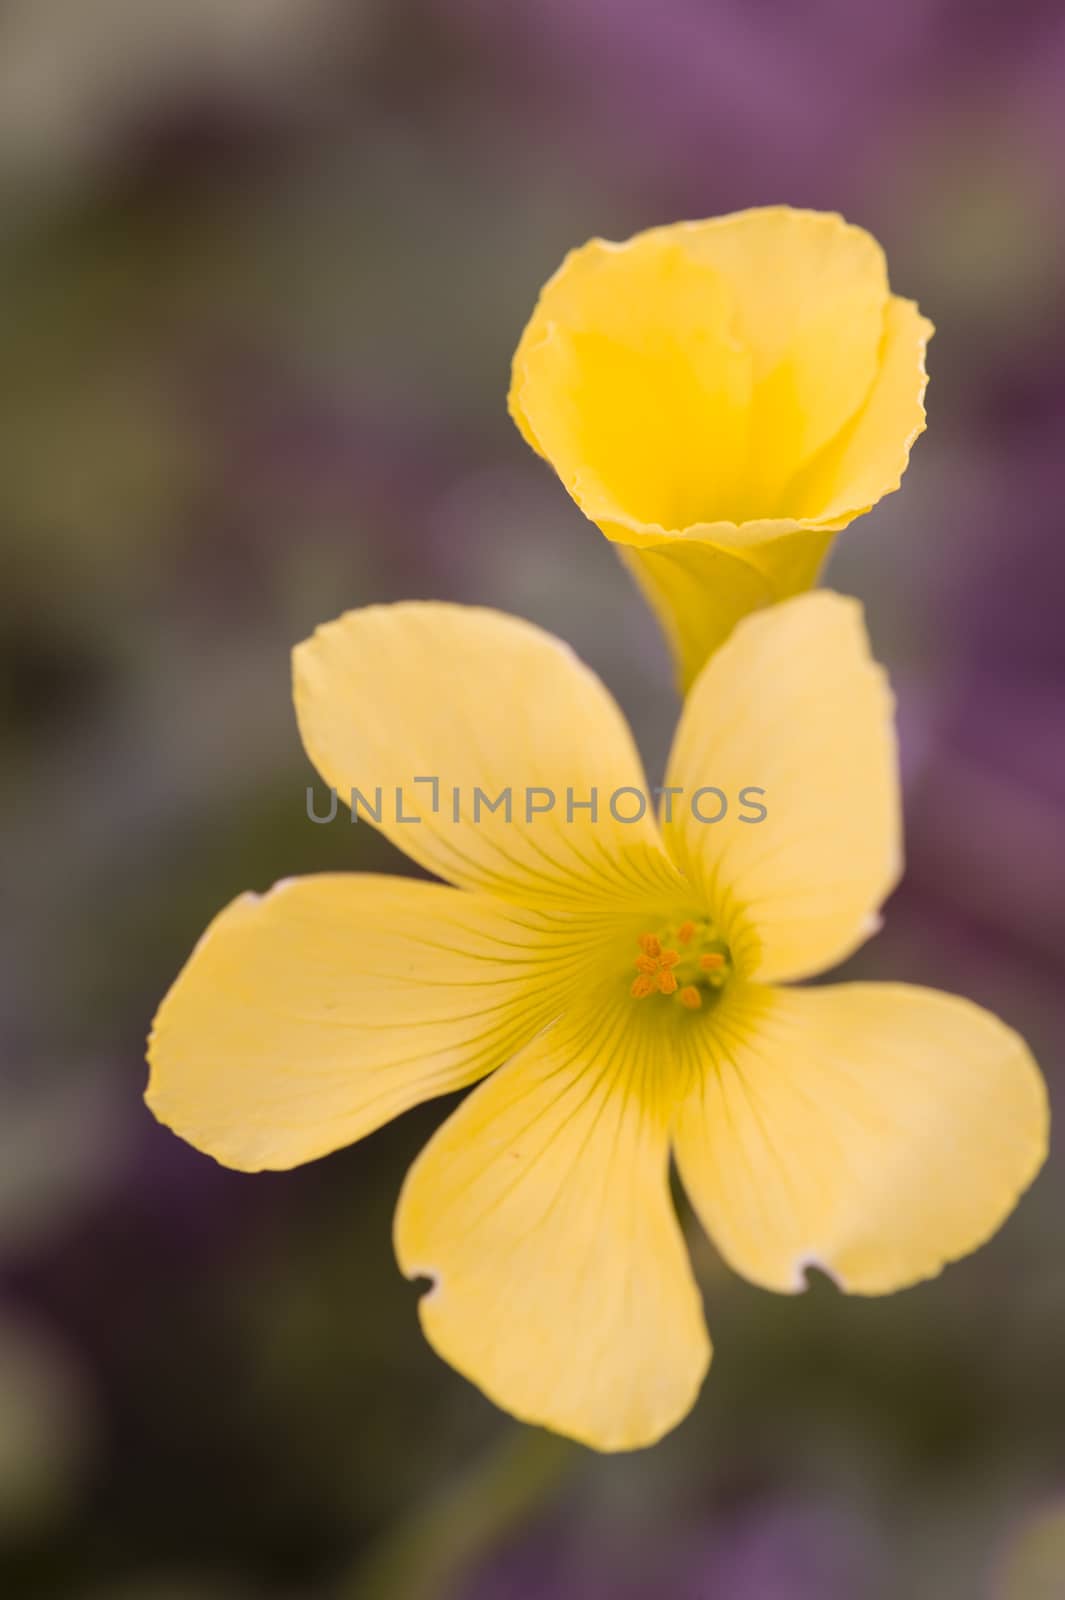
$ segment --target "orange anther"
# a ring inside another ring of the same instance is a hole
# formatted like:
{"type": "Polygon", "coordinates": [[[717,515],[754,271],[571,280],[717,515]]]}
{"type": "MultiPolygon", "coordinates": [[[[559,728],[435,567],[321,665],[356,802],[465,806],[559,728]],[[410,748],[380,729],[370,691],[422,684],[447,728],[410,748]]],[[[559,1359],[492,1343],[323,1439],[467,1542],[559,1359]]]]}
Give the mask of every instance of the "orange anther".
{"type": "Polygon", "coordinates": [[[655,991],[656,984],[654,978],[646,974],[640,974],[632,983],[630,993],[633,998],[640,999],[647,997],[655,991]]]}
{"type": "Polygon", "coordinates": [[[695,923],[691,921],[686,921],[680,925],[677,931],[677,935],[679,942],[686,944],[690,942],[695,932],[695,923]]]}
{"type": "Polygon", "coordinates": [[[702,1008],[702,1000],[698,989],[694,986],[689,985],[681,989],[678,997],[680,1001],[686,1008],[694,1010],[702,1008]]]}
{"type": "Polygon", "coordinates": [[[635,965],[638,971],[644,973],[653,973],[658,970],[659,964],[659,960],[652,956],[648,955],[641,955],[636,958],[635,965]]]}
{"type": "Polygon", "coordinates": [[[709,952],[702,954],[699,958],[699,965],[703,970],[708,971],[718,969],[724,966],[725,962],[724,956],[718,952],[709,952]]]}
{"type": "Polygon", "coordinates": [[[656,981],[659,992],[664,995],[671,995],[676,992],[678,986],[676,978],[669,969],[658,972],[656,981]]]}
{"type": "Polygon", "coordinates": [[[661,953],[661,946],[659,938],[654,933],[642,933],[637,940],[641,949],[646,955],[657,958],[661,953]]]}
{"type": "Polygon", "coordinates": [[[678,952],[669,948],[663,950],[659,960],[660,966],[664,968],[671,968],[677,965],[681,958],[678,952]]]}

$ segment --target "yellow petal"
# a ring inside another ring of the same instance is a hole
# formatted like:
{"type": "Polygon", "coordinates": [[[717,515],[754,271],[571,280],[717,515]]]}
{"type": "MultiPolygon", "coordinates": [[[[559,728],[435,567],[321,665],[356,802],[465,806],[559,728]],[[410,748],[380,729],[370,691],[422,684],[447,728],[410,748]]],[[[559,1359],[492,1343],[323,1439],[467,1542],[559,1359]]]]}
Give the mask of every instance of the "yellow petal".
{"type": "Polygon", "coordinates": [[[834,215],[773,207],[651,230],[617,246],[597,239],[570,254],[545,287],[515,353],[509,406],[526,440],[551,462],[570,494],[607,537],[630,549],[629,563],[665,624],[684,689],[740,616],[813,585],[834,533],[898,485],[912,442],[923,426],[924,352],[932,328],[911,303],[891,296],[882,251],[869,234],[834,215]]]}
{"type": "Polygon", "coordinates": [[[751,396],[751,356],[732,336],[733,300],[720,276],[692,256],[675,230],[657,230],[617,247],[596,239],[571,255],[545,289],[515,357],[510,407],[529,441],[548,459],[585,513],[601,524],[622,518],[676,529],[732,512],[745,485],[751,396]]]}
{"type": "Polygon", "coordinates": [[[798,1291],[808,1265],[826,1271],[848,1292],[887,1293],[928,1277],[985,1242],[1008,1216],[1046,1157],[1048,1118],[1046,1087],[1022,1039],[995,1017],[964,999],[906,985],[851,984],[793,991],[738,985],[726,992],[705,1034],[701,1077],[682,1108],[675,1131],[675,1149],[682,1180],[708,1232],[732,1267],[768,1289],[798,1291]]]}
{"type": "Polygon", "coordinates": [[[561,1011],[599,933],[435,884],[350,873],[289,880],[262,896],[246,894],[229,905],[210,926],[158,1011],[150,1039],[148,1105],[162,1123],[224,1164],[244,1170],[293,1167],[357,1140],[415,1103],[469,1084],[497,1066],[561,1011]]]}
{"type": "Polygon", "coordinates": [[[754,384],[747,508],[731,520],[794,515],[794,507],[780,500],[798,467],[830,441],[865,400],[876,374],[889,290],[884,254],[870,234],[835,215],[780,206],[751,210],[685,227],[685,242],[693,257],[724,277],[735,303],[735,334],[752,356],[754,384]]]}
{"type": "Polygon", "coordinates": [[[935,329],[913,302],[892,296],[886,308],[884,333],[878,373],[867,400],[845,429],[803,471],[791,489],[794,514],[813,517],[824,527],[848,521],[872,508],[885,494],[899,489],[913,443],[925,427],[926,349],[935,329]]]}
{"type": "Polygon", "coordinates": [[[421,865],[457,884],[539,904],[656,899],[673,892],[677,880],[661,845],[645,778],[627,723],[599,679],[560,641],[529,623],[486,609],[432,603],[412,603],[357,610],[320,629],[294,652],[295,702],[301,734],[310,759],[345,804],[355,788],[378,813],[380,830],[421,865]]]}
{"type": "Polygon", "coordinates": [[[505,1409],[527,1422],[541,1424],[604,1451],[632,1449],[654,1442],[690,1410],[710,1359],[699,1298],[668,1188],[669,1065],[656,1019],[616,993],[565,1018],[473,1093],[435,1136],[409,1173],[396,1216],[396,1255],[407,1276],[431,1276],[435,1285],[419,1302],[423,1329],[437,1352],[505,1409]]]}
{"type": "Polygon", "coordinates": [[[703,669],[685,705],[669,764],[666,785],[681,790],[662,829],[675,860],[700,893],[745,975],[770,980],[812,975],[838,962],[874,930],[874,913],[900,875],[901,851],[897,763],[891,696],[881,669],[870,658],[859,604],[824,591],[802,596],[745,619],[703,669]],[[693,798],[703,786],[721,790],[729,810],[716,822],[721,803],[710,795],[693,805],[693,798]],[[766,808],[763,820],[750,821],[756,805],[766,808]],[[764,791],[742,804],[744,790],[764,791]]]}

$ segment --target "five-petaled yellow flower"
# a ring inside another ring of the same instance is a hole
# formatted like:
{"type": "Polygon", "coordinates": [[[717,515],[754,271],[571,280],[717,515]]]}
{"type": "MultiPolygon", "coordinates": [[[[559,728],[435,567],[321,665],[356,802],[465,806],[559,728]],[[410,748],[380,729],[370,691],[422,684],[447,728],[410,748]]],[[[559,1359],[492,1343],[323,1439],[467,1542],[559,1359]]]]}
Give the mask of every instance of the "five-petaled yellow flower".
{"type": "Polygon", "coordinates": [[[813,586],[836,533],[898,487],[914,440],[924,427],[925,349],[933,328],[913,303],[890,293],[884,254],[870,234],[835,215],[775,207],[653,229],[620,245],[596,239],[570,254],[544,288],[514,357],[509,403],[512,416],[529,444],[550,462],[580,509],[618,546],[665,627],[684,688],[741,615],[813,586]]]}
{"type": "Polygon", "coordinates": [[[158,1118],[217,1160],[239,1169],[289,1168],[359,1139],[415,1103],[484,1079],[433,1137],[404,1182],[394,1239],[404,1273],[433,1280],[419,1307],[426,1335],[437,1351],[508,1411],[608,1451],[649,1445],[689,1411],[707,1367],[711,1347],[668,1184],[671,1152],[694,1208],[728,1263],[759,1285],[790,1293],[814,1264],[854,1293],[882,1294],[928,1276],[988,1238],[1043,1162],[1048,1118],[1043,1081],[1020,1037],[967,1000],[897,983],[779,988],[825,970],[863,942],[900,870],[899,810],[890,693],[868,650],[858,604],[819,591],[745,619],[700,673],[682,713],[656,821],[630,731],[603,685],[563,644],[530,624],[484,609],[425,603],[368,608],[326,626],[295,651],[295,701],[304,747],[327,784],[380,810],[382,831],[448,884],[361,874],[315,876],[237,899],[211,925],[160,1009],[151,1039],[149,1102],[158,1118]],[[728,797],[758,786],[766,814],[731,804],[720,822],[710,786],[728,797]],[[469,811],[474,789],[494,803],[510,789],[514,807],[469,811]]]}

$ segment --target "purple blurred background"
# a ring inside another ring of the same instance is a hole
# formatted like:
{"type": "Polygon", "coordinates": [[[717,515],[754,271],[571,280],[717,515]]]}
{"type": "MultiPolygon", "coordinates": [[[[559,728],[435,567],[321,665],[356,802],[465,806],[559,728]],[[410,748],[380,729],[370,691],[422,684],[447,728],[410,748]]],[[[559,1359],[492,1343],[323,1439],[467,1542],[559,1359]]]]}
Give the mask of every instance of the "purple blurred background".
{"type": "Polygon", "coordinates": [[[0,982],[0,1595],[88,1600],[533,1600],[868,1600],[1045,1600],[1065,1594],[1065,1177],[1054,1161],[994,1244],[933,1283],[884,1302],[847,1301],[821,1282],[799,1300],[772,1298],[728,1276],[706,1243],[695,1246],[718,1360],[694,1415],[654,1452],[604,1460],[512,1425],[430,1354],[389,1248],[390,1213],[405,1165],[443,1112],[434,1105],[305,1172],[249,1178],[222,1171],[155,1127],[141,1107],[143,1040],[153,1009],[209,918],[237,891],[326,866],[404,870],[395,852],[360,829],[311,826],[288,686],[288,648],[321,621],[364,602],[429,595],[495,604],[558,630],[604,675],[633,720],[652,774],[660,770],[676,709],[661,640],[609,549],[524,446],[504,413],[509,357],[540,284],[570,245],[673,219],[780,201],[842,210],[885,244],[895,286],[935,318],[928,426],[900,492],[841,537],[830,581],[861,596],[898,690],[907,788],[908,877],[853,971],[944,986],[997,1009],[1033,1042],[1060,1107],[1065,1016],[1065,356],[1065,12],[1050,0],[899,0],[888,8],[837,0],[540,0],[95,0],[8,0],[0,9],[0,355],[6,399],[0,449],[3,940],[0,982]]]}

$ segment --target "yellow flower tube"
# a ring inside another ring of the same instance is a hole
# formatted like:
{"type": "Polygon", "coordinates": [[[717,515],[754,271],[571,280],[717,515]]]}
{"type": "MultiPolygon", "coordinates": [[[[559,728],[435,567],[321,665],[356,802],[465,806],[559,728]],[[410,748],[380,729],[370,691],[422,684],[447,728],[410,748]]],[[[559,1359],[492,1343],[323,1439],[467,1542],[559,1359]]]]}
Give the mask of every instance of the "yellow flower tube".
{"type": "Polygon", "coordinates": [[[620,245],[596,239],[569,254],[545,286],[515,353],[508,409],[527,442],[550,463],[581,510],[617,545],[663,624],[684,690],[741,616],[813,586],[836,533],[899,486],[913,442],[924,427],[925,350],[933,329],[913,302],[891,294],[883,251],[868,233],[833,214],[774,207],[652,229],[620,245]]]}

